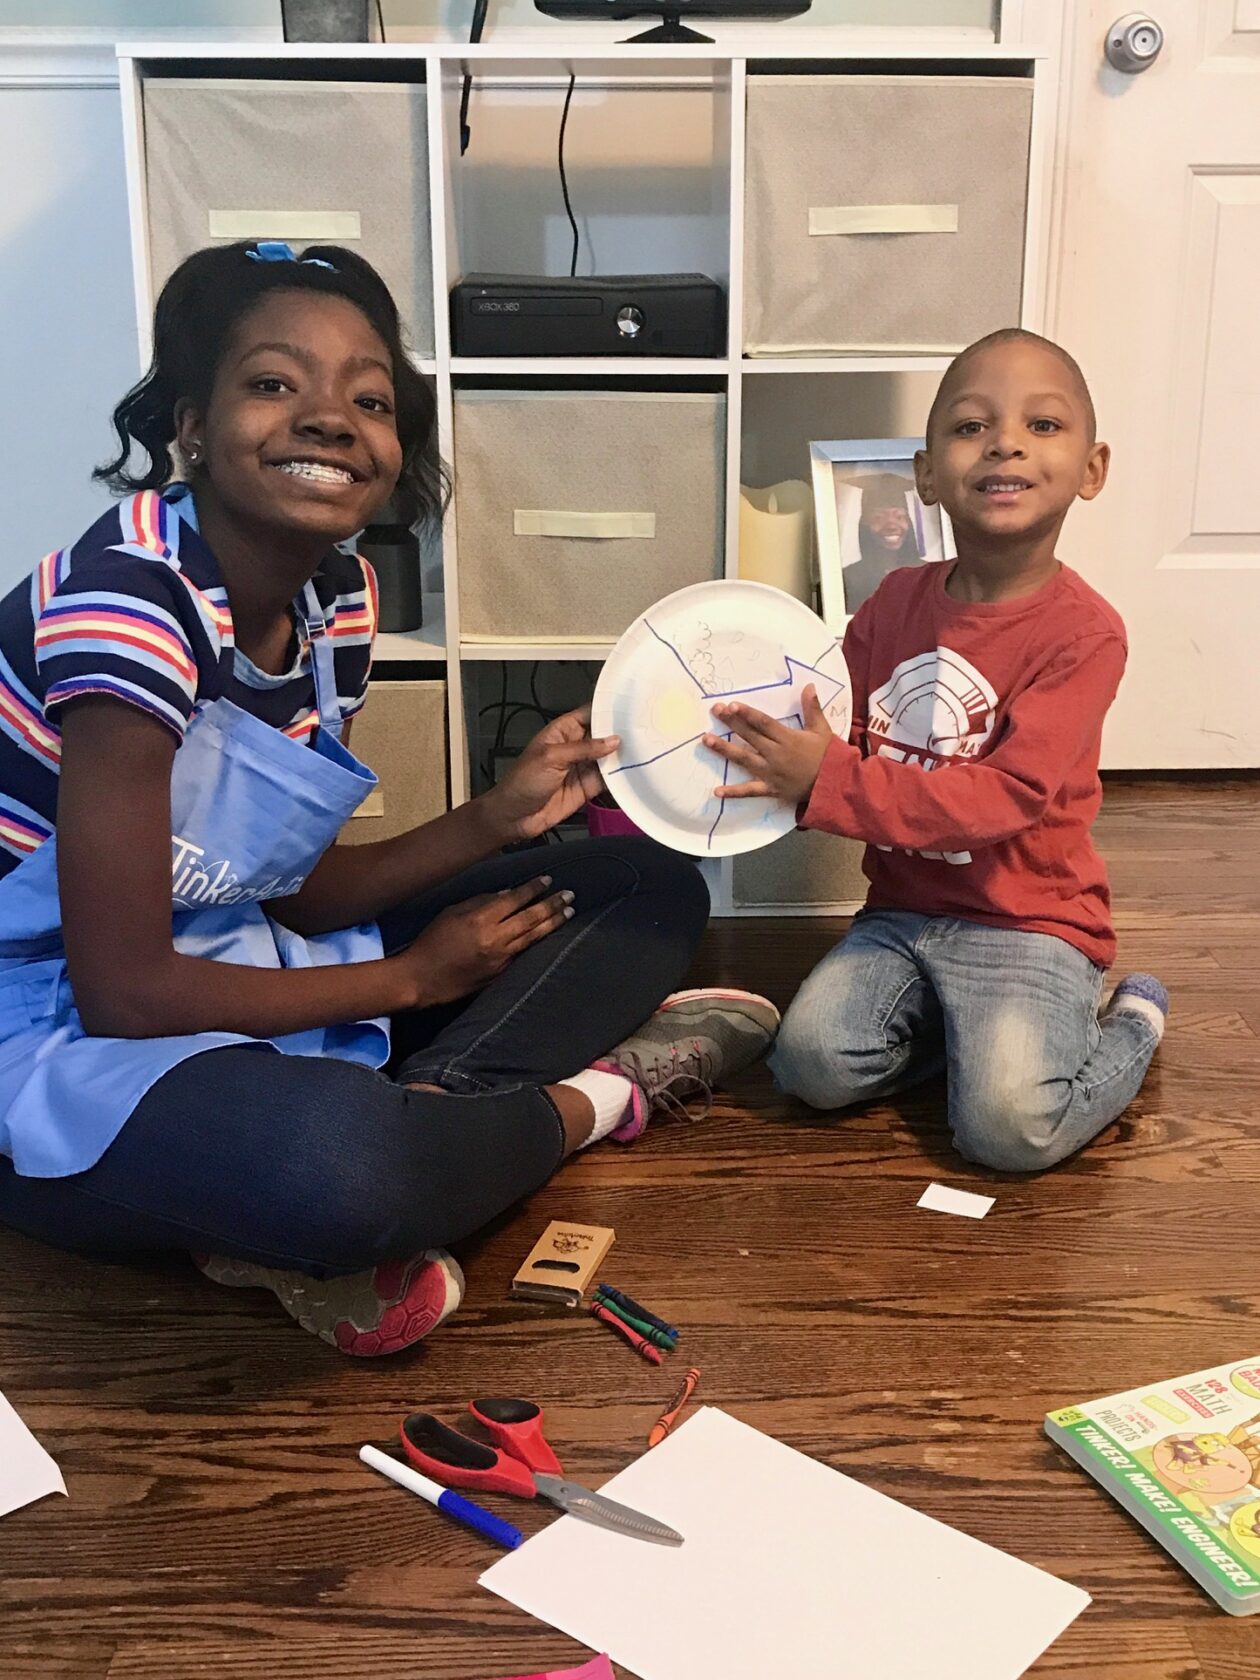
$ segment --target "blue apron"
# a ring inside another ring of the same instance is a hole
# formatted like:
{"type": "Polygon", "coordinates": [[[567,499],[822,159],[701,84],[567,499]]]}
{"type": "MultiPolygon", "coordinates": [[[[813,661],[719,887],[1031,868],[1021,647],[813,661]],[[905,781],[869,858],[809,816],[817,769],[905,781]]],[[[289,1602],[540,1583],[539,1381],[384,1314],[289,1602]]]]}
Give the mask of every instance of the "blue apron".
{"type": "MultiPolygon", "coordinates": [[[[256,968],[293,968],[377,960],[384,954],[376,924],[303,939],[266,916],[264,903],[295,893],[377,780],[343,745],[332,650],[315,588],[308,583],[296,617],[309,643],[320,727],[312,745],[302,745],[223,698],[196,709],[174,759],[171,784],[173,942],[180,953],[256,968]]],[[[357,1022],[261,1040],[222,1031],[146,1040],[87,1036],[69,986],[61,928],[54,834],[0,881],[0,1150],[25,1177],[60,1177],[85,1170],[99,1160],[146,1092],[166,1073],[186,1059],[218,1046],[245,1045],[296,1055],[331,1056],[378,1068],[389,1056],[389,1032],[386,1020],[357,1022]]]]}

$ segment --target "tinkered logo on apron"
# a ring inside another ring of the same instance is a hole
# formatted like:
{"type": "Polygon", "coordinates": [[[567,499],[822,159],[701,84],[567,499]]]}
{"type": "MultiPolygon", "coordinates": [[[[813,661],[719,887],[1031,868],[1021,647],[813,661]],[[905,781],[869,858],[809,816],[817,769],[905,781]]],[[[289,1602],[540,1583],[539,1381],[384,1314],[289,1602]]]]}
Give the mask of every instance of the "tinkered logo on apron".
{"type": "Polygon", "coordinates": [[[300,873],[287,878],[277,875],[268,880],[241,885],[229,859],[206,861],[206,849],[182,837],[172,836],[172,894],[174,908],[199,908],[218,905],[265,901],[292,896],[300,890],[307,878],[300,873]]]}

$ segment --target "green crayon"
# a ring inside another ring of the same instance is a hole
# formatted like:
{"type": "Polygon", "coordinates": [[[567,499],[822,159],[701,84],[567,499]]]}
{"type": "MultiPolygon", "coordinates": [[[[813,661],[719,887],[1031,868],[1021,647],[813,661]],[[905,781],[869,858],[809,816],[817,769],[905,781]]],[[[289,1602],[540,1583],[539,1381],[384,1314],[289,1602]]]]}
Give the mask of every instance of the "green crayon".
{"type": "Polygon", "coordinates": [[[665,1351],[673,1351],[675,1347],[675,1340],[656,1327],[631,1315],[615,1301],[597,1292],[597,1299],[600,1306],[633,1329],[653,1345],[665,1351]]]}

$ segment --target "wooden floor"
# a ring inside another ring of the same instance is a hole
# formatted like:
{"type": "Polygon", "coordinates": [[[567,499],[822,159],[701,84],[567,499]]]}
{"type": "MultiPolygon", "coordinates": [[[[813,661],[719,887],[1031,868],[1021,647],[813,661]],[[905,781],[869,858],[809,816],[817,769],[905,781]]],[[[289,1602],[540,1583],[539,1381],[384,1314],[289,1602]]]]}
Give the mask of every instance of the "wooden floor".
{"type": "MultiPolygon", "coordinates": [[[[508,1302],[508,1281],[536,1235],[555,1215],[617,1227],[608,1273],[683,1328],[685,1360],[703,1367],[702,1398],[883,1491],[1089,1590],[1094,1605],[1032,1672],[1091,1680],[1253,1680],[1260,1675],[1260,1618],[1231,1620],[1042,1436],[1047,1408],[1260,1351],[1256,1238],[1260,1191],[1260,783],[1111,784],[1100,832],[1117,891],[1121,966],[1151,968],[1168,982],[1175,1004],[1170,1034],[1138,1103],[1081,1158],[1038,1180],[998,1179],[951,1156],[937,1091],[833,1125],[775,1097],[763,1071],[747,1076],[703,1124],[658,1126],[634,1148],[594,1148],[463,1257],[470,1281],[464,1310],[420,1350],[382,1363],[347,1361],[293,1326],[271,1298],[211,1287],[179,1259],[137,1267],[94,1266],[0,1233],[0,1385],[62,1464],[70,1493],[0,1519],[0,1675],[5,1680],[172,1680],[241,1675],[272,1680],[486,1680],[580,1661],[581,1649],[476,1586],[488,1547],[362,1468],[355,1457],[361,1441],[388,1443],[403,1412],[419,1404],[455,1415],[475,1392],[521,1393],[542,1400],[569,1473],[597,1485],[635,1456],[675,1374],[649,1368],[589,1319],[508,1302]],[[937,1177],[998,1195],[983,1223],[915,1211],[923,1185],[937,1177]]],[[[744,921],[713,926],[696,978],[763,988],[782,1004],[839,931],[834,923],[744,921]]],[[[499,1501],[527,1530],[548,1519],[529,1505],[499,1501]]]]}

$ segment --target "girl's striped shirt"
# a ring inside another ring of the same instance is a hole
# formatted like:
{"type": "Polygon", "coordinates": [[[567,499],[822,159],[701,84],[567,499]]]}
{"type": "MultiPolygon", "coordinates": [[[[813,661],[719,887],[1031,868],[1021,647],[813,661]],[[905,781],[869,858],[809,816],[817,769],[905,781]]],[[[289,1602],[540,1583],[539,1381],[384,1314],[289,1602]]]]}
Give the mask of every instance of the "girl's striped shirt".
{"type": "MultiPolygon", "coordinates": [[[[281,677],[262,674],[235,648],[230,607],[213,555],[197,532],[191,496],[181,489],[165,493],[144,492],[116,504],[72,546],[46,555],[23,582],[0,601],[0,878],[55,832],[60,749],[59,708],[74,699],[91,694],[107,696],[149,712],[181,739],[194,708],[224,697],[299,741],[311,741],[319,728],[309,654],[294,635],[293,664],[281,677]]],[[[371,567],[358,556],[332,549],[313,579],[332,646],[340,711],[347,720],[361,708],[366,694],[377,615],[376,585],[371,567]]]]}

